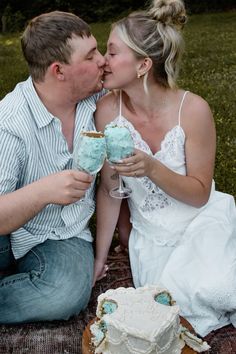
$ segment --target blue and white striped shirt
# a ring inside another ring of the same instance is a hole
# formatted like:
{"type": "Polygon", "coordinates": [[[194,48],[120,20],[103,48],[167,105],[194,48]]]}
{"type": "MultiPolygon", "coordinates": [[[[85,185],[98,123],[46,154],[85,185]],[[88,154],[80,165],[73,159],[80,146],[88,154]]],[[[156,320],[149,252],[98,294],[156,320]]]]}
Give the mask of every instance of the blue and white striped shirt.
{"type": "MultiPolygon", "coordinates": [[[[67,169],[71,169],[73,160],[66,141],[62,133],[60,120],[49,113],[37,95],[31,77],[24,82],[19,83],[12,92],[7,95],[0,103],[0,194],[5,194],[14,191],[47,175],[67,169]]],[[[11,233],[12,250],[16,259],[22,257],[32,248],[48,239],[58,240],[70,238],[75,236],[92,242],[92,237],[88,225],[90,219],[94,211],[94,182],[84,198],[73,204],[65,206],[50,204],[22,227],[11,233]]],[[[103,91],[79,102],[77,106],[74,135],[74,147],[81,130],[95,130],[93,115],[96,108],[96,103],[103,91]]]]}

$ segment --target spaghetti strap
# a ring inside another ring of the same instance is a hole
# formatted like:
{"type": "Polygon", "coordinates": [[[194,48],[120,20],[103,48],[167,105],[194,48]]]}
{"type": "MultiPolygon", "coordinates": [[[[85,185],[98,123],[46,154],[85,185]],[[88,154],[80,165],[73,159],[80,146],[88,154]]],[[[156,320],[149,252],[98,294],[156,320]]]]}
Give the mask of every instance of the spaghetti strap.
{"type": "Polygon", "coordinates": [[[181,119],[181,112],[183,103],[186,96],[186,94],[190,91],[185,91],[180,104],[178,115],[178,124],[180,127],[181,119]]]}
{"type": "Polygon", "coordinates": [[[120,95],[119,99],[120,97],[119,108],[119,115],[121,118],[122,114],[122,90],[120,90],[120,95]]]}

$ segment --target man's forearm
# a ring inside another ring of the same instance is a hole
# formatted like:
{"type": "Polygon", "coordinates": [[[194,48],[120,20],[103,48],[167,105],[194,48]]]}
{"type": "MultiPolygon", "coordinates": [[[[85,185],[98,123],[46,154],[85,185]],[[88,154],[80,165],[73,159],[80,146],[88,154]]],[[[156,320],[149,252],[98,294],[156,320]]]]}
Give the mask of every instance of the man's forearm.
{"type": "Polygon", "coordinates": [[[39,182],[35,182],[20,189],[5,195],[0,195],[0,235],[6,235],[21,227],[41,211],[47,204],[45,198],[41,195],[39,186],[39,182]]]}

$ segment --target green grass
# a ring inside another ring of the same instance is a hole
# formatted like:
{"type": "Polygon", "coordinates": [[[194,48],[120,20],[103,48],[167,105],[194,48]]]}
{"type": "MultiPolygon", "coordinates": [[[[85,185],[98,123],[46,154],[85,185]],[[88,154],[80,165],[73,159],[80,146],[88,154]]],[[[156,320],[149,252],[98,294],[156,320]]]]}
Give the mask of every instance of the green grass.
{"type": "MultiPolygon", "coordinates": [[[[236,195],[235,180],[236,182],[236,120],[235,118],[236,112],[236,12],[229,13],[205,14],[191,16],[184,30],[184,35],[186,43],[186,49],[180,73],[179,84],[182,88],[190,90],[204,97],[209,103],[214,115],[217,132],[217,150],[215,172],[215,178],[217,189],[231,194],[236,195]]],[[[8,92],[13,89],[16,83],[23,80],[27,77],[27,67],[21,54],[20,49],[19,34],[13,35],[0,35],[0,99],[8,92]]],[[[106,43],[110,27],[110,23],[96,23],[91,26],[94,34],[98,41],[99,48],[103,54],[106,49],[106,43]]]]}

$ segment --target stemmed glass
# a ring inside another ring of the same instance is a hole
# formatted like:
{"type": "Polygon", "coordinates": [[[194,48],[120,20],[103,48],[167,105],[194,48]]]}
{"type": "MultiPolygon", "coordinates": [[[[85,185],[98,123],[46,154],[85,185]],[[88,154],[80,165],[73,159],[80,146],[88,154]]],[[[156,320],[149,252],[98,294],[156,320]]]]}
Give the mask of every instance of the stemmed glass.
{"type": "Polygon", "coordinates": [[[94,175],[99,172],[103,165],[106,157],[106,143],[105,138],[103,133],[92,131],[83,131],[80,135],[78,142],[78,149],[75,149],[74,154],[74,167],[82,171],[89,173],[90,175],[94,175]]]}
{"type": "MultiPolygon", "coordinates": [[[[107,159],[110,164],[119,164],[122,159],[132,156],[134,151],[134,144],[131,135],[129,131],[126,127],[113,126],[109,124],[105,129],[104,134],[105,134],[107,150],[107,159]]],[[[119,173],[119,185],[116,187],[110,190],[109,194],[113,197],[119,199],[129,198],[132,192],[131,188],[124,186],[122,178],[119,173]]]]}
{"type": "MultiPolygon", "coordinates": [[[[119,184],[118,186],[110,190],[109,194],[113,197],[118,199],[122,199],[129,198],[132,192],[131,188],[124,186],[122,178],[120,175],[121,174],[118,174],[118,178],[119,184]]],[[[115,163],[113,162],[112,162],[113,164],[115,163]]],[[[126,157],[128,157],[127,155],[126,157]]]]}

